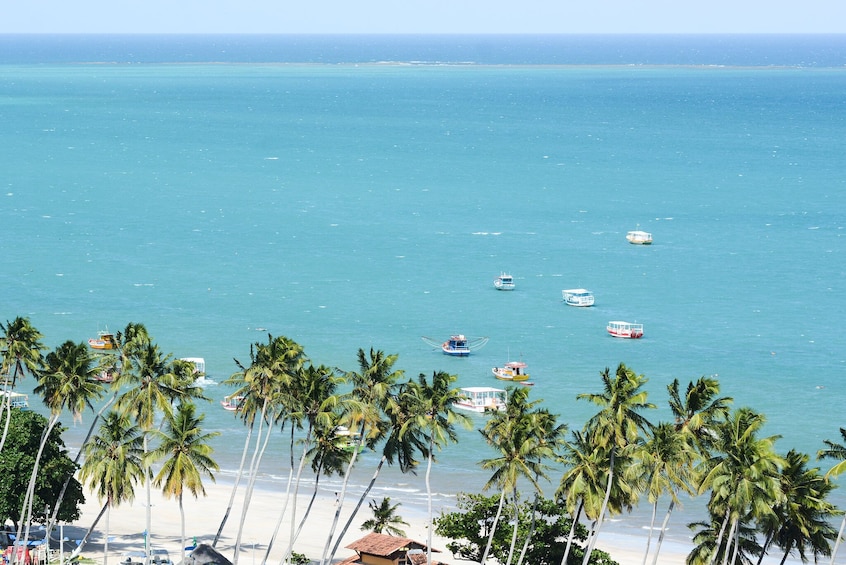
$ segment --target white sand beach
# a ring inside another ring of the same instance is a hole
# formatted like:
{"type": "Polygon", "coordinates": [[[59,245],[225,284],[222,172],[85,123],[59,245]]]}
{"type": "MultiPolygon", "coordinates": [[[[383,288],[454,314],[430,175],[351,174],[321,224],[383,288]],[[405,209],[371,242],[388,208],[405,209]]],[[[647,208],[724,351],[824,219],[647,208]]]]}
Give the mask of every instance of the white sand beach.
{"type": "MultiPolygon", "coordinates": [[[[262,564],[284,500],[284,492],[256,490],[249,507],[241,542],[240,565],[262,564]]],[[[207,496],[195,499],[189,493],[184,500],[186,523],[186,545],[191,545],[195,536],[198,543],[212,543],[226,508],[232,485],[210,483],[206,488],[207,496]]],[[[143,488],[138,488],[136,501],[112,509],[109,518],[109,562],[116,565],[124,552],[143,549],[146,518],[146,496],[143,488]]],[[[177,501],[165,499],[159,491],[153,490],[151,502],[153,511],[151,543],[153,547],[166,549],[175,563],[180,562],[180,514],[177,501]]],[[[336,510],[334,495],[322,495],[318,499],[293,550],[319,561],[336,510]]],[[[600,536],[599,546],[607,551],[622,565],[638,565],[642,562],[646,538],[608,533],[600,536]]],[[[404,528],[409,537],[423,543],[427,542],[426,509],[402,505],[397,511],[410,525],[404,528]]],[[[73,539],[81,538],[102,507],[95,494],[87,493],[87,502],[81,507],[82,517],[72,526],[65,526],[64,536],[73,539]]],[[[242,507],[242,497],[240,491],[217,548],[221,553],[232,559],[242,507]]],[[[345,546],[366,534],[359,529],[362,522],[371,517],[371,510],[364,505],[346,535],[335,558],[336,562],[353,555],[345,546]]],[[[82,554],[98,563],[103,563],[103,546],[106,524],[105,515],[95,529],[82,554]]],[[[689,549],[673,543],[664,543],[658,562],[663,565],[681,565],[689,549]]],[[[284,518],[267,563],[280,563],[287,546],[290,522],[284,518]]],[[[433,547],[442,551],[436,555],[439,561],[451,564],[465,564],[469,561],[456,558],[446,549],[446,539],[433,536],[433,547]]],[[[342,507],[340,528],[356,502],[348,497],[342,507]]],[[[308,496],[300,494],[296,511],[300,518],[308,502],[308,496]]],[[[286,515],[290,517],[290,504],[286,515]]]]}

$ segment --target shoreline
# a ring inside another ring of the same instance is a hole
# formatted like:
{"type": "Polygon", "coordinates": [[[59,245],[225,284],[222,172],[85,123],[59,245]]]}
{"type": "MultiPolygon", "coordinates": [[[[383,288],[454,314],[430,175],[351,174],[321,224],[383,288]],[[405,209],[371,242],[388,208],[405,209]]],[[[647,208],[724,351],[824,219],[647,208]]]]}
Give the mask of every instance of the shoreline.
{"type": "MultiPolygon", "coordinates": [[[[107,523],[109,528],[109,563],[117,563],[125,552],[143,550],[146,525],[146,489],[137,487],[135,500],[112,509],[100,519],[81,554],[98,564],[103,563],[104,536],[107,523]]],[[[268,543],[276,526],[284,499],[284,487],[279,492],[257,483],[244,523],[239,560],[240,564],[252,565],[264,562],[268,543]]],[[[229,500],[232,483],[210,483],[205,485],[206,497],[195,498],[187,492],[184,501],[186,546],[192,545],[195,538],[197,543],[212,543],[229,500]]],[[[152,518],[151,547],[167,549],[173,563],[180,563],[181,520],[177,499],[164,499],[161,492],[154,489],[151,493],[152,518]]],[[[319,492],[307,521],[293,550],[319,562],[336,507],[333,494],[319,492]]],[[[641,564],[647,538],[607,530],[602,532],[597,545],[621,565],[641,564]]],[[[426,507],[412,504],[406,505],[400,497],[392,498],[392,502],[402,502],[397,512],[409,525],[404,527],[407,537],[425,544],[428,536],[426,507]]],[[[243,505],[243,484],[239,489],[231,512],[216,549],[232,561],[243,505]]],[[[64,525],[64,537],[80,540],[103,506],[94,493],[86,490],[86,503],[80,506],[81,516],[73,525],[64,525]]],[[[345,535],[333,562],[338,562],[356,553],[344,547],[367,534],[359,526],[372,515],[369,507],[363,505],[345,535]]],[[[267,559],[267,563],[280,563],[288,545],[292,505],[290,504],[267,559]]],[[[683,562],[691,548],[674,540],[664,540],[658,560],[658,565],[676,565],[683,562]]],[[[471,563],[455,557],[446,548],[447,539],[433,535],[433,548],[439,550],[436,559],[450,565],[471,563]]],[[[354,507],[357,498],[348,495],[341,511],[338,532],[354,507]]],[[[310,492],[297,496],[297,521],[301,518],[311,496],[310,492]]],[[[435,516],[446,507],[434,507],[435,516]]],[[[658,539],[654,535],[652,543],[653,550],[658,539]]]]}

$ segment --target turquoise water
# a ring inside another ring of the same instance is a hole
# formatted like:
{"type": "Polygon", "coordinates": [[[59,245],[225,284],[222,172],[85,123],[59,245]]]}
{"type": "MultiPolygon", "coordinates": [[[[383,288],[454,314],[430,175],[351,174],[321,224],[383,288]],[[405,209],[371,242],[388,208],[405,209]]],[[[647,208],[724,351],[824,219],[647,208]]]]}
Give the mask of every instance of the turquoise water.
{"type": "MultiPolygon", "coordinates": [[[[347,64],[272,64],[235,60],[220,63],[72,64],[29,57],[3,64],[0,76],[0,183],[1,317],[28,316],[50,346],[143,321],[162,348],[178,357],[205,357],[209,377],[220,382],[235,370],[233,359],[248,360],[250,343],[283,334],[302,344],[313,362],[353,370],[358,347],[400,354],[399,365],[411,376],[441,369],[458,375],[460,386],[495,385],[489,368],[520,357],[537,385],[530,392],[577,429],[594,409],[575,395],[599,390],[598,372],[623,362],[648,377],[655,421],[667,417],[666,384],[717,374],[725,394],[768,414],[768,433],[783,435],[778,446],[814,453],[844,425],[846,335],[843,331],[846,204],[844,62],[807,66],[794,62],[821,58],[798,39],[768,38],[739,53],[726,38],[689,66],[696,40],[677,52],[633,37],[610,42],[597,60],[622,58],[622,65],[560,60],[562,52],[528,44],[519,65],[358,64],[352,46],[347,64]],[[431,349],[419,337],[445,338],[452,333],[491,337],[486,347],[467,358],[449,358],[431,349]],[[604,334],[607,320],[643,322],[646,336],[638,341],[616,340],[604,334]],[[565,308],[561,289],[583,286],[596,292],[595,308],[565,308]],[[624,234],[637,226],[654,234],[652,247],[629,246],[624,234]],[[662,53],[661,65],[637,66],[619,53],[662,53]],[[491,281],[503,270],[516,276],[515,292],[496,292],[491,281]]],[[[480,487],[488,477],[475,464],[490,454],[473,430],[441,454],[433,481],[445,502],[449,493],[480,487]]],[[[244,431],[217,403],[229,390],[212,384],[206,426],[228,432],[216,447],[226,478],[238,465],[244,431]]],[[[408,501],[424,495],[423,479],[388,473],[381,489],[401,489],[408,501]]],[[[282,441],[265,466],[268,480],[285,474],[282,441]]],[[[364,454],[356,481],[369,476],[377,456],[364,454]]],[[[363,62],[374,59],[380,40],[371,38],[363,62]]],[[[87,428],[70,423],[69,445],[87,428]]],[[[675,535],[687,535],[677,516],[675,535]]],[[[686,517],[700,520],[693,503],[686,517]]]]}

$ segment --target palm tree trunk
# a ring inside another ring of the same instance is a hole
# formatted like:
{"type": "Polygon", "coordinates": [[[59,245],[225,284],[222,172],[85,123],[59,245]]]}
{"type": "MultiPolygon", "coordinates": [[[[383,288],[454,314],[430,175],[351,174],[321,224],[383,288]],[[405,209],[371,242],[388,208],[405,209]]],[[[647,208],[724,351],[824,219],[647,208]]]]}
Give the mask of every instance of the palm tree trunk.
{"type": "Polygon", "coordinates": [[[146,524],[145,547],[145,557],[149,558],[150,554],[151,540],[152,508],[151,504],[151,484],[152,474],[149,462],[147,457],[148,449],[148,435],[145,430],[143,437],[143,458],[142,460],[144,467],[146,494],[147,503],[146,508],[146,524]]]}
{"type": "Polygon", "coordinates": [[[563,557],[560,565],[566,565],[572,544],[573,539],[579,516],[580,516],[584,501],[580,500],[578,508],[572,521],[567,543],[563,557]]]}
{"type": "Polygon", "coordinates": [[[486,561],[492,546],[494,534],[499,521],[504,503],[505,493],[503,489],[500,499],[497,511],[491,528],[486,546],[480,561],[480,565],[485,565],[486,561]]]}
{"type": "Polygon", "coordinates": [[[322,461],[318,466],[315,476],[315,482],[313,492],[310,500],[305,512],[295,533],[291,539],[281,562],[281,563],[286,563],[293,551],[293,547],[300,534],[309,515],[317,496],[320,474],[322,470],[322,461]]]}
{"type": "MultiPolygon", "coordinates": [[[[275,540],[284,518],[291,495],[291,487],[293,482],[294,472],[293,449],[294,451],[294,432],[295,426],[291,425],[290,459],[289,474],[286,489],[286,495],[276,524],[271,538],[268,543],[266,551],[261,563],[261,565],[265,565],[268,559],[275,540]]],[[[305,460],[310,433],[310,429],[306,437],[306,444],[303,449],[298,469],[296,481],[298,485],[299,480],[305,460]]],[[[293,534],[295,519],[296,489],[294,495],[294,508],[291,523],[291,533],[293,534]]]]}
{"type": "Polygon", "coordinates": [[[254,425],[250,425],[248,431],[237,475],[232,489],[227,507],[223,518],[221,522],[212,544],[212,548],[216,547],[231,511],[240,481],[243,475],[243,471],[247,453],[249,449],[253,429],[254,425]]]}
{"type": "MultiPolygon", "coordinates": [[[[33,468],[24,501],[21,513],[21,522],[18,527],[16,540],[28,540],[29,537],[35,486],[36,481],[40,464],[40,460],[48,438],[53,429],[58,422],[59,414],[52,414],[45,429],[44,429],[34,463],[33,468]],[[21,537],[21,529],[24,528],[24,520],[26,525],[24,530],[23,537],[21,537]]],[[[14,551],[12,555],[17,555],[14,551]]]]}
{"type": "Polygon", "coordinates": [[[517,489],[513,491],[514,522],[511,542],[510,545],[506,565],[511,565],[511,563],[516,544],[519,527],[519,510],[517,489]]]}
{"type": "Polygon", "coordinates": [[[674,508],[675,500],[671,500],[661,528],[661,533],[659,534],[659,538],[656,547],[655,556],[654,554],[652,565],[657,565],[658,555],[660,551],[662,543],[664,539],[667,526],[670,516],[674,508]]]}
{"type": "Polygon", "coordinates": [[[92,524],[87,531],[80,543],[66,560],[66,563],[71,563],[81,553],[89,538],[91,533],[110,505],[109,499],[106,502],[92,524]]]}
{"type": "MultiPolygon", "coordinates": [[[[332,540],[340,517],[341,508],[342,508],[351,472],[364,438],[366,434],[362,432],[355,446],[346,470],[332,523],[322,557],[320,563],[324,565],[328,563],[327,559],[332,540]]],[[[342,536],[339,536],[338,544],[336,542],[336,548],[338,545],[342,536]]]]}
{"type": "Polygon", "coordinates": [[[533,535],[536,521],[536,512],[539,496],[537,491],[534,496],[529,530],[517,562],[517,565],[522,565],[524,558],[533,535]]]}
{"type": "Polygon", "coordinates": [[[7,376],[4,386],[5,401],[3,403],[3,410],[5,413],[5,421],[3,433],[0,439],[0,452],[2,452],[5,442],[10,424],[11,412],[11,397],[9,385],[9,376],[7,376]]]}
{"type": "Polygon", "coordinates": [[[383,455],[368,485],[363,493],[360,497],[356,505],[344,526],[332,550],[330,559],[334,556],[339,548],[340,543],[369,493],[374,485],[386,459],[387,458],[383,455]]]}
{"type": "Polygon", "coordinates": [[[734,548],[731,562],[736,564],[739,551],[740,541],[740,525],[738,521],[736,521],[736,525],[734,531],[733,537],[734,539],[734,548]]]}
{"type": "Polygon", "coordinates": [[[427,565],[432,565],[432,545],[433,529],[432,524],[433,520],[432,501],[432,496],[430,480],[432,462],[433,458],[434,444],[434,432],[430,437],[430,441],[428,457],[427,469],[425,477],[425,481],[427,492],[427,528],[428,532],[427,543],[427,565]]]}
{"type": "Polygon", "coordinates": [[[720,531],[717,539],[715,543],[715,548],[713,553],[709,561],[708,565],[713,565],[715,562],[718,555],[723,536],[725,532],[725,529],[728,524],[730,516],[730,509],[727,508],[725,517],[721,525],[720,531]]]}
{"type": "Polygon", "coordinates": [[[271,435],[271,427],[269,423],[263,442],[261,440],[263,423],[266,416],[266,408],[268,404],[268,399],[265,399],[261,415],[257,437],[256,446],[250,468],[250,477],[245,491],[243,507],[235,544],[233,557],[232,561],[233,565],[237,565],[240,551],[242,536],[247,514],[253,491],[258,468],[271,435]]]}
{"type": "Polygon", "coordinates": [[[732,519],[728,534],[726,537],[726,544],[724,552],[723,551],[722,565],[726,565],[728,562],[728,556],[733,543],[733,537],[735,534],[735,529],[739,520],[736,518],[732,519]]]}
{"type": "Polygon", "coordinates": [[[595,527],[590,535],[583,560],[582,565],[588,565],[599,531],[601,527],[610,497],[613,482],[616,448],[611,448],[610,463],[608,479],[605,495],[600,512],[597,518],[595,527]]]}
{"type": "MultiPolygon", "coordinates": [[[[107,511],[106,516],[104,538],[104,546],[103,565],[108,565],[108,542],[110,526],[110,513],[109,509],[111,505],[108,501],[106,505],[107,511]]],[[[59,542],[64,544],[64,539],[59,542]]]]}
{"type": "Polygon", "coordinates": [[[774,532],[770,532],[767,536],[763,545],[761,553],[756,564],[757,565],[761,565],[764,558],[767,555],[768,549],[771,545],[774,534],[774,532]]]}
{"type": "Polygon", "coordinates": [[[183,494],[181,491],[178,496],[178,502],[180,514],[181,522],[181,536],[179,550],[180,554],[179,559],[181,563],[184,559],[186,542],[185,519],[185,515],[183,501],[183,494]]]}
{"type": "Polygon", "coordinates": [[[647,541],[646,551],[644,555],[643,561],[643,565],[646,565],[649,553],[650,546],[654,528],[655,518],[656,520],[658,502],[657,498],[653,505],[652,514],[650,525],[649,533],[647,541]]]}
{"type": "Polygon", "coordinates": [[[844,529],[846,529],[846,516],[844,516],[839,532],[832,551],[830,564],[834,565],[838,549],[843,538],[844,534],[844,529]]]}
{"type": "MultiPolygon", "coordinates": [[[[117,398],[118,390],[115,390],[115,392],[109,401],[104,404],[95,416],[87,433],[74,460],[74,469],[78,466],[85,447],[93,433],[97,422],[103,413],[117,398]]],[[[52,512],[46,526],[46,530],[45,539],[49,539],[52,528],[56,521],[59,510],[68,486],[73,476],[72,472],[66,479],[58,496],[54,504],[52,512]]]]}

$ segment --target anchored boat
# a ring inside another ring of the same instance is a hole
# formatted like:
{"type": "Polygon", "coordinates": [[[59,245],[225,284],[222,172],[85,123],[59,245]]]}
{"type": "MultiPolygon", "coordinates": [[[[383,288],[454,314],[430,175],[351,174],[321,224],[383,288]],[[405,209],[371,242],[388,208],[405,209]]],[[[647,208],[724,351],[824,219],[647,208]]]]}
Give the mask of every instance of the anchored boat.
{"type": "Polygon", "coordinates": [[[562,290],[563,301],[568,305],[578,307],[589,307],[594,305],[595,298],[592,292],[582,288],[574,289],[562,290]]]}
{"type": "Polygon", "coordinates": [[[501,411],[505,409],[506,403],[506,390],[490,387],[466,387],[460,389],[462,396],[461,400],[454,403],[454,407],[477,413],[482,413],[490,411],[501,411]]]}
{"type": "Polygon", "coordinates": [[[515,286],[515,283],[512,275],[503,272],[499,276],[494,279],[494,285],[497,290],[514,290],[515,286]]]}
{"type": "Polygon", "coordinates": [[[607,331],[611,336],[615,337],[631,339],[637,339],[643,337],[643,324],[632,323],[623,321],[609,321],[607,327],[607,331]]]}
{"type": "Polygon", "coordinates": [[[526,381],[531,377],[526,371],[527,364],[521,361],[515,362],[507,362],[503,367],[493,367],[492,370],[493,375],[498,379],[506,381],[519,382],[526,381]]]}
{"type": "Polygon", "coordinates": [[[489,337],[468,338],[462,334],[451,335],[447,341],[442,342],[423,336],[422,340],[433,347],[440,347],[444,354],[452,356],[468,356],[471,352],[484,346],[488,341],[489,337]]]}

